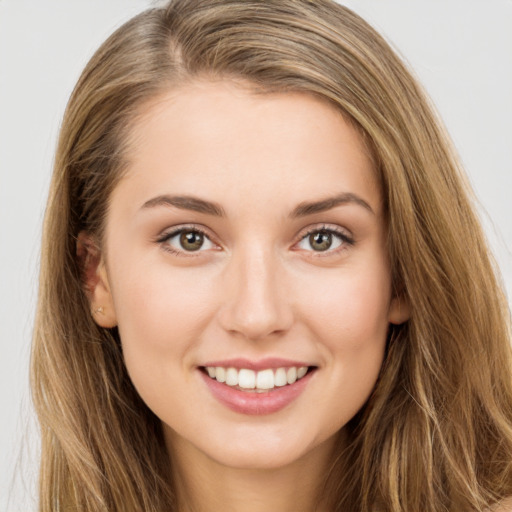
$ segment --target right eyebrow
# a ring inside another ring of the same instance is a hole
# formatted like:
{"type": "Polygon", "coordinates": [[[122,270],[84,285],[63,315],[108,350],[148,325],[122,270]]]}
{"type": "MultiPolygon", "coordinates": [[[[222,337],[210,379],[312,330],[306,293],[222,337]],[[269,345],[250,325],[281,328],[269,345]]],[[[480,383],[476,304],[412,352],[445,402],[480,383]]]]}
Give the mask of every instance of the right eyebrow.
{"type": "Polygon", "coordinates": [[[172,206],[180,209],[189,210],[214,216],[221,217],[225,217],[225,212],[223,208],[216,203],[208,201],[192,196],[178,196],[160,195],[149,200],[144,203],[141,209],[151,208],[159,206],[172,206]]]}

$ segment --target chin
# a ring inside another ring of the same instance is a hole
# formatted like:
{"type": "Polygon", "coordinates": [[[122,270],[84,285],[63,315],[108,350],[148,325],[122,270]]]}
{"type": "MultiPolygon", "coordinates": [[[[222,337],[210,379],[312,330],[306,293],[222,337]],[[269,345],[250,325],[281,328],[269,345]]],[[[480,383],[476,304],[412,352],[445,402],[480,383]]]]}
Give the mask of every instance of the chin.
{"type": "Polygon", "coordinates": [[[222,452],[224,453],[215,453],[210,455],[217,463],[230,468],[242,470],[270,470],[283,468],[292,464],[305,455],[295,450],[280,450],[276,452],[275,450],[267,450],[256,447],[244,451],[229,449],[222,452]]]}
{"type": "Polygon", "coordinates": [[[319,456],[323,459],[331,456],[336,432],[321,436],[316,433],[296,430],[292,432],[288,429],[276,431],[261,425],[256,429],[242,429],[229,435],[221,435],[214,439],[205,440],[204,446],[196,445],[209,459],[223,466],[243,470],[275,470],[292,465],[306,458],[319,456]]]}

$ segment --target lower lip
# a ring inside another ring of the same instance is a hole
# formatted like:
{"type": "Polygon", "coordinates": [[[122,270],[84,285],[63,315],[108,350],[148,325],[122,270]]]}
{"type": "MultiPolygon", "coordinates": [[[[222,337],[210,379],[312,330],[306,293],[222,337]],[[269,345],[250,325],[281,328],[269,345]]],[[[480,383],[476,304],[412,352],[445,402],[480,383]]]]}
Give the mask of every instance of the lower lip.
{"type": "Polygon", "coordinates": [[[266,392],[260,392],[242,391],[219,382],[211,378],[203,372],[199,370],[201,375],[213,396],[221,403],[233,411],[239,413],[249,415],[264,415],[274,413],[283,409],[293,402],[304,390],[311,378],[312,372],[310,372],[303,377],[292,384],[281,387],[276,387],[266,392]]]}

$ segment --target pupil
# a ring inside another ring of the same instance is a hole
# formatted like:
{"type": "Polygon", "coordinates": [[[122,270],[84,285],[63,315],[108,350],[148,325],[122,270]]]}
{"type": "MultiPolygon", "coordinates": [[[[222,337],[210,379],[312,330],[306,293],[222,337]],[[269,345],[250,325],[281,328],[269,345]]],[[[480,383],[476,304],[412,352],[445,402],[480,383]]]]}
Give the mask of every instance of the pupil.
{"type": "Polygon", "coordinates": [[[196,232],[183,232],[180,237],[180,243],[183,248],[189,251],[195,251],[200,249],[203,243],[203,234],[196,232]]]}
{"type": "Polygon", "coordinates": [[[330,233],[322,232],[318,232],[310,235],[310,243],[312,248],[317,251],[324,251],[330,248],[332,241],[332,236],[330,233]]]}

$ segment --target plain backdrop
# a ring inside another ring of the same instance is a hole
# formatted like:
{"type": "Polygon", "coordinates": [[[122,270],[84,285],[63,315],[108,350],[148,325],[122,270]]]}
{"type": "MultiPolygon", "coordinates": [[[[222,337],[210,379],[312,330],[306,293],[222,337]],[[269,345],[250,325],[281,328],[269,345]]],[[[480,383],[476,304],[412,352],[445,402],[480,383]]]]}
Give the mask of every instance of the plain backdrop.
{"type": "MultiPolygon", "coordinates": [[[[66,102],[83,66],[102,41],[117,27],[138,12],[155,3],[150,0],[0,0],[0,512],[35,511],[35,484],[37,469],[38,434],[30,404],[28,385],[28,365],[31,335],[37,289],[38,261],[42,219],[59,125],[66,102]]],[[[512,0],[347,0],[342,2],[355,10],[382,32],[413,69],[436,104],[459,151],[479,200],[482,220],[502,271],[509,298],[512,294],[512,95],[512,0]]]]}

